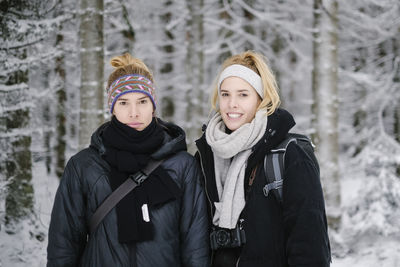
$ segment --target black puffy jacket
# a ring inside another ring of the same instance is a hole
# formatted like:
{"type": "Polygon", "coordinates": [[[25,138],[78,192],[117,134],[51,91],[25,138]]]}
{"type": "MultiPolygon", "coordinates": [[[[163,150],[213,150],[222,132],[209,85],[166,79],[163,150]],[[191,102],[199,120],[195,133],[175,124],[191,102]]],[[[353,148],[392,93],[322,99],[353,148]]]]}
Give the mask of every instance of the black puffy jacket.
{"type": "Polygon", "coordinates": [[[115,208],[105,217],[93,235],[88,238],[88,222],[97,208],[112,191],[110,187],[109,178],[110,166],[100,156],[106,151],[101,139],[101,132],[108,123],[104,124],[92,135],[91,146],[76,154],[68,162],[56,194],[49,231],[48,256],[47,266],[91,266],[99,267],[136,266],[134,257],[139,267],[205,266],[209,266],[208,225],[204,192],[199,180],[200,174],[198,165],[194,158],[186,152],[185,134],[178,126],[160,121],[166,130],[166,141],[157,153],[158,158],[170,157],[162,163],[161,167],[165,169],[182,190],[182,194],[180,199],[168,202],[153,209],[149,207],[150,217],[154,226],[154,239],[150,241],[138,242],[135,249],[137,255],[131,255],[131,246],[118,242],[117,218],[115,208]]]}
{"type": "MultiPolygon", "coordinates": [[[[273,194],[269,194],[267,198],[263,193],[263,188],[266,183],[263,161],[266,153],[275,147],[284,139],[288,132],[295,124],[293,117],[285,110],[279,109],[269,116],[265,136],[252,148],[252,153],[248,158],[245,177],[245,189],[246,203],[240,217],[243,221],[246,238],[246,243],[239,249],[225,249],[218,252],[220,257],[233,258],[225,256],[235,254],[235,264],[231,265],[227,264],[220,266],[229,267],[233,266],[246,267],[285,267],[289,266],[314,267],[326,267],[330,265],[330,249],[322,188],[320,183],[318,171],[302,149],[295,142],[289,145],[286,152],[283,188],[283,202],[279,203],[273,194]],[[255,167],[256,169],[255,178],[249,187],[249,175],[255,167]]],[[[213,154],[203,135],[196,143],[198,150],[197,156],[201,163],[209,206],[209,215],[210,223],[214,213],[213,203],[219,201],[215,181],[213,154]]]]}

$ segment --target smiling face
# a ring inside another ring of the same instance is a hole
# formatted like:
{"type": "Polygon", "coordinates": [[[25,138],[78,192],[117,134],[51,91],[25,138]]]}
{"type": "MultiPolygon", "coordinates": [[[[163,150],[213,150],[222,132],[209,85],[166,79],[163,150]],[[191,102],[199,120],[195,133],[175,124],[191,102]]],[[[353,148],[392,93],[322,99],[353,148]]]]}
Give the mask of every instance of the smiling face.
{"type": "Polygon", "coordinates": [[[219,108],[222,118],[227,128],[233,131],[239,128],[243,125],[252,121],[257,111],[257,108],[261,102],[261,98],[260,97],[252,86],[248,83],[242,79],[237,77],[228,77],[221,83],[220,91],[218,96],[219,108]]]}
{"type": "Polygon", "coordinates": [[[123,95],[118,98],[114,106],[113,113],[120,122],[139,131],[141,131],[147,127],[151,123],[153,115],[153,105],[149,97],[142,93],[136,92],[132,92],[123,95]]]}

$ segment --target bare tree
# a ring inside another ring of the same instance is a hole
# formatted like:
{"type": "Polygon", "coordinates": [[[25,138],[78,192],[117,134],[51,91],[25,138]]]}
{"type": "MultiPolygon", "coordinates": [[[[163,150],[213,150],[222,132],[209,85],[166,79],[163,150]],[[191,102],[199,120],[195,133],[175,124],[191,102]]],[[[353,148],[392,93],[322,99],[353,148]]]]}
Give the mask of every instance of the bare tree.
{"type": "MultiPolygon", "coordinates": [[[[134,15],[131,13],[132,7],[131,3],[127,0],[121,0],[117,1],[109,0],[104,0],[104,13],[107,18],[114,18],[112,19],[104,19],[104,35],[105,57],[110,56],[111,57],[122,54],[128,52],[132,53],[134,51],[134,47],[136,40],[136,35],[134,27],[132,23],[131,19],[134,15]]],[[[106,67],[110,67],[106,59],[105,66],[105,73],[109,73],[106,67]]],[[[136,4],[133,9],[137,8],[136,4]]]]}
{"type": "MultiPolygon", "coordinates": [[[[173,83],[175,83],[168,78],[174,73],[176,66],[173,66],[175,62],[173,56],[176,50],[175,43],[175,34],[173,30],[168,27],[163,27],[163,38],[165,41],[161,46],[161,51],[160,51],[163,55],[163,59],[159,63],[160,65],[158,70],[160,73],[160,79],[163,79],[163,84],[158,84],[162,87],[162,93],[160,89],[159,91],[163,98],[159,99],[159,106],[161,106],[161,115],[164,119],[169,120],[173,120],[175,114],[176,104],[174,100],[175,95],[174,92],[174,88],[173,83]]],[[[173,16],[172,11],[171,5],[173,4],[172,1],[166,1],[162,4],[165,7],[159,16],[159,19],[162,24],[167,25],[171,22],[173,16]]]]}
{"type": "MultiPolygon", "coordinates": [[[[55,72],[58,79],[59,85],[56,92],[56,99],[57,103],[56,120],[55,119],[56,127],[56,132],[55,155],[56,160],[55,167],[55,172],[57,176],[61,178],[65,166],[66,136],[66,99],[67,97],[65,85],[66,81],[65,56],[65,52],[63,48],[64,42],[63,28],[62,23],[58,32],[56,36],[56,42],[55,44],[63,53],[56,57],[55,62],[55,72]]],[[[55,17],[63,14],[63,0],[59,0],[61,5],[58,12],[55,13],[55,17]]]]}
{"type": "Polygon", "coordinates": [[[194,145],[194,140],[201,135],[201,129],[199,126],[203,123],[202,118],[204,114],[203,106],[204,98],[204,50],[203,52],[204,37],[203,16],[204,0],[192,0],[190,1],[186,1],[188,13],[186,24],[187,24],[187,29],[185,34],[187,46],[186,49],[186,57],[185,66],[187,82],[189,86],[186,92],[186,119],[185,117],[186,125],[186,131],[189,144],[194,145]]]}
{"type": "Polygon", "coordinates": [[[79,33],[80,39],[81,86],[80,87],[80,106],[79,129],[79,147],[82,148],[89,144],[91,135],[96,128],[104,121],[104,109],[103,111],[104,95],[103,83],[104,75],[104,62],[103,18],[103,0],[81,0],[80,5],[81,12],[79,33]]]}
{"type": "Polygon", "coordinates": [[[337,0],[314,0],[314,22],[313,29],[314,33],[313,46],[313,71],[312,76],[313,106],[313,121],[314,131],[313,140],[317,146],[317,151],[321,168],[321,178],[324,190],[327,208],[328,223],[334,230],[340,227],[341,214],[340,207],[341,203],[340,196],[339,164],[338,159],[339,155],[338,132],[338,59],[337,55],[338,43],[338,22],[337,18],[338,4],[337,0]]]}

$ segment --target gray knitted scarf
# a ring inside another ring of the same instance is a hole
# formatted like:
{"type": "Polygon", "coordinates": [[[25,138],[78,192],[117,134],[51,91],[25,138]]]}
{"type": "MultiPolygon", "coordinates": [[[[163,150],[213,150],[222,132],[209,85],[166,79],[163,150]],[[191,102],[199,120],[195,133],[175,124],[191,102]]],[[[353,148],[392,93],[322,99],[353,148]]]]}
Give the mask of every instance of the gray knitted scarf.
{"type": "Polygon", "coordinates": [[[225,133],[226,127],[219,112],[212,117],[206,129],[206,137],[207,143],[211,146],[214,156],[215,176],[218,194],[219,198],[219,202],[215,202],[216,211],[213,218],[213,224],[225,228],[233,229],[236,225],[241,212],[245,206],[244,185],[244,179],[247,160],[252,151],[252,147],[260,140],[265,133],[267,122],[266,110],[262,109],[257,112],[254,119],[250,123],[246,123],[230,134],[225,133]]]}

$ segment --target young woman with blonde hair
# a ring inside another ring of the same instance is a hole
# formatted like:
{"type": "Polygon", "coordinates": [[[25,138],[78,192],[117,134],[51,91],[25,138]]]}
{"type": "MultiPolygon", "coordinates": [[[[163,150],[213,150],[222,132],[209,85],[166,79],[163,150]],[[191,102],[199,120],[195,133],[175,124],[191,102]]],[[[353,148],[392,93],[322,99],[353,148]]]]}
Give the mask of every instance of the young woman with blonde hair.
{"type": "Polygon", "coordinates": [[[319,169],[314,163],[296,143],[291,143],[286,147],[282,202],[272,194],[264,194],[266,179],[264,160],[267,154],[285,139],[289,131],[295,124],[293,117],[287,111],[278,108],[280,101],[276,80],[262,55],[252,51],[246,51],[226,59],[217,78],[212,97],[212,106],[217,112],[209,121],[204,134],[196,143],[198,150],[196,156],[201,164],[208,203],[213,267],[231,267],[236,266],[251,267],[312,266],[324,267],[330,265],[330,250],[322,189],[319,178],[319,169]]]}
{"type": "Polygon", "coordinates": [[[91,266],[95,267],[128,266],[152,267],[157,266],[209,266],[208,225],[204,192],[200,182],[200,171],[196,160],[186,152],[185,134],[182,129],[171,123],[164,122],[154,116],[157,105],[153,77],[146,65],[140,60],[125,54],[111,59],[111,64],[115,69],[110,75],[107,87],[108,105],[112,118],[93,133],[90,146],[73,156],[67,164],[56,195],[52,212],[49,233],[47,266],[91,266]],[[117,203],[108,214],[93,227],[93,215],[111,193],[118,192],[121,185],[130,182],[131,177],[138,185],[117,203]],[[135,174],[141,175],[148,162],[164,160],[144,181],[135,180],[135,174]]]}

